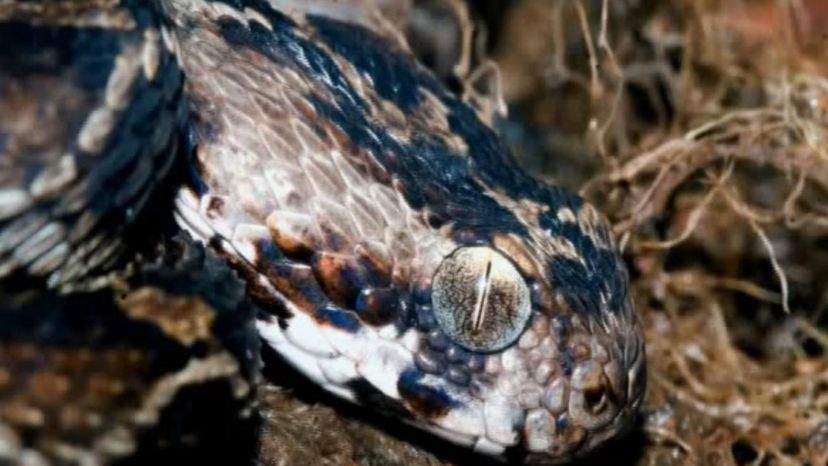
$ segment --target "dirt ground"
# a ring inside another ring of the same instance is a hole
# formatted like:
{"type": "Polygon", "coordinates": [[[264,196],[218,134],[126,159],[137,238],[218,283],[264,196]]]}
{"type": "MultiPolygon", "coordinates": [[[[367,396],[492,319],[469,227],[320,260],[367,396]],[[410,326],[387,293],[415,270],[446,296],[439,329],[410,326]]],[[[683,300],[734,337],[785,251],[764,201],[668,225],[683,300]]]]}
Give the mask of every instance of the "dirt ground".
{"type": "MultiPolygon", "coordinates": [[[[639,465],[828,465],[828,78],[828,3],[821,0],[527,0],[480,2],[473,6],[472,23],[485,25],[486,34],[475,33],[470,70],[459,79],[461,88],[478,91],[496,105],[500,93],[509,118],[498,118],[498,126],[525,166],[538,176],[578,191],[610,217],[633,278],[635,301],[647,335],[648,393],[641,420],[630,436],[587,462],[639,465]],[[499,65],[499,73],[487,66],[482,49],[499,65]]],[[[284,383],[261,391],[262,418],[259,457],[261,464],[480,464],[480,460],[401,427],[380,428],[386,423],[314,392],[297,400],[295,384],[284,383]]],[[[436,71],[450,78],[458,53],[456,36],[449,35],[422,50],[436,71]]],[[[282,376],[285,369],[273,363],[268,370],[282,376]]]]}

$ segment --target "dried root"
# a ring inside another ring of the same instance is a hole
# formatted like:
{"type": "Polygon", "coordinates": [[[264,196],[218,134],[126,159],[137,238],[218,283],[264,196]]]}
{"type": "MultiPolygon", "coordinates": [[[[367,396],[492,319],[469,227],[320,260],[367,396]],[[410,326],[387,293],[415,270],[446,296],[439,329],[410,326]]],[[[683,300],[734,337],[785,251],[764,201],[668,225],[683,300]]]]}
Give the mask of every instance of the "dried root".
{"type": "Polygon", "coordinates": [[[828,70],[821,31],[828,29],[828,7],[816,0],[704,2],[700,0],[642,1],[525,1],[513,10],[498,50],[507,99],[528,122],[544,129],[551,157],[570,157],[577,165],[588,157],[600,168],[582,184],[581,192],[609,215],[631,266],[636,301],[646,329],[650,383],[644,426],[647,444],[636,464],[828,465],[828,93],[828,70]],[[545,18],[537,30],[528,29],[526,17],[545,18]]]}

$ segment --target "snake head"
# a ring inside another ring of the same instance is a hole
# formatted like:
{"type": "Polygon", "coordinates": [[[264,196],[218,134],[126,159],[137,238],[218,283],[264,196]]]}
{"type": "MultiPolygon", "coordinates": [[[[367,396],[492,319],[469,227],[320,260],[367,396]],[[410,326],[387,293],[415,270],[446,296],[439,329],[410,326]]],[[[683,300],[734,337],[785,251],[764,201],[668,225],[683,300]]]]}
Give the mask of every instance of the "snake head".
{"type": "Polygon", "coordinates": [[[227,2],[167,0],[183,20],[173,34],[186,72],[193,114],[193,182],[181,190],[175,204],[178,224],[219,252],[242,273],[261,310],[256,326],[264,340],[292,365],[328,391],[363,405],[374,405],[427,430],[489,455],[524,456],[527,460],[562,461],[587,452],[629,424],[643,396],[644,345],[628,291],[628,277],[602,217],[579,197],[532,179],[516,166],[503,142],[475,111],[417,62],[397,39],[381,36],[366,25],[315,14],[285,13],[262,1],[258,10],[237,8],[227,2]]]}
{"type": "MultiPolygon", "coordinates": [[[[631,424],[644,393],[644,360],[643,341],[628,290],[628,276],[600,215],[589,205],[581,202],[569,203],[555,211],[525,202],[510,207],[527,227],[527,235],[494,235],[489,242],[461,246],[443,258],[430,280],[430,297],[415,304],[420,326],[428,335],[414,358],[422,374],[409,376],[399,387],[404,399],[422,399],[428,390],[434,399],[457,400],[438,413],[425,413],[436,432],[448,437],[473,436],[475,450],[499,455],[514,449],[529,461],[563,462],[589,451],[631,424]]],[[[409,403],[417,411],[418,402],[409,403]]]]}

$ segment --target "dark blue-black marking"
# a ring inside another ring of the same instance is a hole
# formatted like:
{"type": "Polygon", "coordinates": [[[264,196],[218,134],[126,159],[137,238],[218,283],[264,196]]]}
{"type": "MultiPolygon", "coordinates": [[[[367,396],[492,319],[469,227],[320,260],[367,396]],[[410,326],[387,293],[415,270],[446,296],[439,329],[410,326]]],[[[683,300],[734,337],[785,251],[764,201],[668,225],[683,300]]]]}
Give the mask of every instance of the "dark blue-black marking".
{"type": "Polygon", "coordinates": [[[316,312],[316,317],[319,319],[329,323],[339,329],[344,330],[350,333],[354,333],[358,332],[362,324],[353,312],[342,309],[330,303],[320,307],[316,312]]]}
{"type": "MultiPolygon", "coordinates": [[[[250,48],[276,62],[299,68],[309,75],[332,84],[333,102],[316,95],[305,96],[319,114],[339,127],[355,146],[367,149],[382,167],[400,177],[408,202],[417,210],[428,205],[442,223],[451,221],[460,229],[474,230],[482,241],[488,241],[495,232],[504,231],[525,234],[525,228],[510,212],[482,193],[482,187],[476,184],[469,169],[469,158],[452,152],[443,142],[424,134],[417,135],[412,141],[405,143],[393,139],[383,127],[369,118],[368,106],[326,51],[310,40],[301,37],[295,33],[295,23],[280,13],[270,10],[267,16],[273,27],[273,31],[255,23],[243,24],[231,17],[219,19],[219,26],[223,37],[232,45],[250,48]]],[[[355,59],[354,64],[361,72],[370,73],[380,95],[391,100],[402,108],[410,108],[419,102],[417,84],[428,74],[414,66],[412,61],[399,54],[389,53],[386,43],[365,30],[320,17],[311,17],[326,42],[334,44],[334,37],[355,33],[359,39],[339,37],[342,41],[333,47],[350,59],[355,59]],[[359,45],[361,51],[353,52],[351,47],[359,45]],[[412,77],[413,70],[420,74],[412,77]]],[[[433,92],[440,93],[440,83],[430,79],[433,92]]]]}
{"type": "Polygon", "coordinates": [[[13,75],[20,73],[26,76],[37,73],[53,76],[60,75],[69,80],[77,87],[86,91],[97,91],[103,89],[113,68],[115,57],[120,53],[122,44],[121,40],[122,32],[101,28],[79,28],[67,26],[35,26],[30,23],[20,22],[0,23],[0,43],[7,45],[0,47],[0,70],[13,75]]]}
{"type": "Polygon", "coordinates": [[[406,370],[401,374],[397,384],[397,387],[400,394],[413,409],[420,414],[427,417],[439,417],[446,414],[450,409],[457,406],[458,402],[442,389],[421,383],[424,373],[416,368],[411,368],[406,370]]]}
{"type": "MultiPolygon", "coordinates": [[[[272,31],[256,23],[244,24],[229,16],[218,21],[222,36],[233,46],[251,48],[274,62],[300,69],[311,77],[328,83],[334,98],[313,94],[305,96],[320,116],[337,126],[354,145],[369,152],[381,167],[399,180],[406,199],[414,209],[429,208],[431,225],[453,224],[455,240],[462,243],[490,243],[496,234],[509,233],[527,235],[526,228],[513,213],[486,195],[484,187],[478,181],[515,199],[527,199],[554,207],[541,215],[540,223],[552,235],[563,235],[577,247],[587,265],[556,258],[546,267],[554,283],[564,288],[571,287],[565,294],[573,309],[580,313],[598,312],[602,293],[609,297],[611,310],[621,310],[626,297],[626,286],[623,275],[619,276],[619,258],[612,252],[596,246],[590,237],[574,225],[562,224],[556,217],[557,208],[568,207],[577,213],[583,203],[579,197],[559,188],[541,183],[517,169],[507,149],[494,132],[479,120],[475,112],[450,92],[433,76],[409,57],[395,50],[389,43],[363,27],[320,16],[308,16],[317,39],[348,60],[358,72],[371,79],[379,96],[393,103],[403,110],[415,110],[421,102],[420,89],[425,89],[437,96],[447,107],[450,129],[464,140],[469,148],[469,153],[458,153],[441,140],[426,133],[416,133],[407,141],[397,140],[369,115],[369,107],[328,53],[315,42],[296,33],[296,22],[267,6],[258,9],[272,23],[272,31]]],[[[231,3],[246,6],[261,2],[240,1],[231,3]]]]}
{"type": "MultiPolygon", "coordinates": [[[[338,54],[344,57],[363,75],[370,78],[380,96],[392,102],[404,111],[414,110],[421,101],[420,89],[425,89],[438,97],[449,109],[448,120],[453,133],[461,136],[470,149],[470,154],[457,154],[439,140],[433,139],[429,141],[436,145],[433,157],[417,157],[417,152],[409,151],[413,158],[423,158],[442,167],[447,158],[458,158],[463,162],[461,170],[453,171],[455,175],[466,172],[462,178],[469,178],[468,173],[476,173],[488,185],[500,190],[516,199],[525,198],[552,205],[568,205],[577,210],[583,202],[579,197],[559,188],[541,183],[517,169],[509,150],[494,131],[480,121],[474,110],[455,96],[432,74],[403,52],[396,50],[389,43],[363,27],[322,16],[310,16],[309,20],[322,40],[338,54]],[[469,155],[473,164],[467,164],[459,155],[469,155]]],[[[470,180],[469,184],[475,185],[474,180],[470,180]]]]}
{"type": "Polygon", "coordinates": [[[625,273],[621,264],[621,259],[615,251],[598,246],[592,238],[584,234],[578,226],[572,223],[562,222],[551,215],[544,215],[539,220],[541,227],[554,231],[570,241],[582,255],[585,263],[561,256],[553,257],[548,265],[548,271],[564,294],[567,304],[579,313],[600,309],[600,300],[602,293],[608,301],[608,307],[611,312],[621,312],[625,305],[628,293],[625,273]]]}
{"type": "MultiPolygon", "coordinates": [[[[486,233],[500,231],[522,233],[519,223],[510,212],[505,213],[487,197],[480,195],[481,189],[469,175],[474,172],[487,185],[504,192],[515,198],[524,198],[557,208],[541,214],[539,220],[540,226],[571,241],[583,256],[587,266],[568,259],[554,258],[549,265],[549,271],[556,283],[567,289],[566,298],[577,312],[588,312],[600,309],[600,290],[608,297],[610,311],[622,310],[627,296],[626,283],[616,252],[600,247],[575,224],[559,222],[556,211],[559,207],[567,207],[577,212],[583,205],[581,198],[559,188],[541,183],[516,168],[508,150],[494,131],[480,121],[474,111],[446,90],[436,78],[402,53],[389,52],[388,44],[364,28],[321,16],[312,16],[311,21],[321,38],[337,53],[345,57],[363,74],[370,77],[381,97],[393,102],[404,111],[413,110],[420,101],[418,88],[422,87],[437,95],[448,108],[450,129],[464,139],[471,151],[468,158],[455,153],[440,140],[426,138],[414,139],[408,147],[392,139],[385,140],[382,147],[372,148],[374,154],[384,154],[383,146],[399,148],[396,168],[387,163],[401,179],[406,180],[408,200],[417,208],[427,205],[461,228],[468,228],[487,239],[486,233]]],[[[362,146],[372,144],[360,134],[361,128],[370,127],[370,121],[365,119],[350,120],[331,105],[320,103],[329,118],[346,126],[344,130],[362,146]]],[[[607,231],[598,229],[606,244],[607,231]]],[[[373,132],[382,136],[383,132],[378,128],[373,132]]]]}

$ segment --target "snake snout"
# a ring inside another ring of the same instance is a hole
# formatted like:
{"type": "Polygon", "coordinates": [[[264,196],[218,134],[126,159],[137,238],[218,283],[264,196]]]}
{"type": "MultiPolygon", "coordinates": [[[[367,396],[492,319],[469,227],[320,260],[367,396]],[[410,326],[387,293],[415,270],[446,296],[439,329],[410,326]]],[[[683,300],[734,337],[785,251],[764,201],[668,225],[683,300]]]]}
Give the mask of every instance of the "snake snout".
{"type": "Polygon", "coordinates": [[[546,462],[561,462],[585,454],[628,427],[635,414],[643,393],[643,358],[639,340],[634,343],[634,351],[624,351],[624,342],[620,347],[612,337],[621,333],[598,331],[594,333],[589,331],[590,325],[580,318],[561,315],[550,317],[535,314],[533,321],[516,346],[497,356],[498,363],[489,362],[486,366],[498,366],[500,371],[487,404],[501,397],[514,399],[520,405],[522,422],[519,426],[516,446],[527,451],[527,460],[542,460],[546,462]]]}

